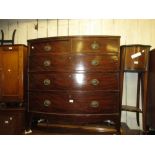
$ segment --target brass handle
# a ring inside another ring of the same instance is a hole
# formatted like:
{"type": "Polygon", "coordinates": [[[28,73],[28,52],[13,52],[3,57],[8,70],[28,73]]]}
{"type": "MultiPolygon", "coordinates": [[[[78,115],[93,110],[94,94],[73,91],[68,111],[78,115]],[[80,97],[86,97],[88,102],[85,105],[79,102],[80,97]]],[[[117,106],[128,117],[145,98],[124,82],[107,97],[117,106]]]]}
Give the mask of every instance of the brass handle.
{"type": "Polygon", "coordinates": [[[50,85],[51,82],[50,79],[46,79],[43,81],[44,85],[50,85]]]}
{"type": "Polygon", "coordinates": [[[92,60],[91,63],[94,67],[95,66],[99,64],[99,61],[97,60],[92,60]]]}
{"type": "Polygon", "coordinates": [[[45,60],[43,64],[44,64],[45,67],[47,67],[51,65],[51,61],[49,60],[45,60]]]}
{"type": "Polygon", "coordinates": [[[94,100],[95,101],[91,101],[90,106],[90,107],[94,108],[98,108],[99,106],[99,102],[94,100]]]}
{"type": "Polygon", "coordinates": [[[51,105],[51,101],[49,100],[45,100],[44,102],[44,106],[47,107],[49,107],[51,105]]]}
{"type": "Polygon", "coordinates": [[[95,40],[91,45],[91,47],[94,51],[95,50],[99,49],[100,46],[99,45],[95,40]]]}
{"type": "Polygon", "coordinates": [[[92,79],[91,82],[91,84],[95,86],[99,84],[99,81],[96,79],[92,79]]]}
{"type": "Polygon", "coordinates": [[[47,46],[44,46],[44,50],[47,52],[51,50],[53,48],[49,45],[45,45],[47,46]]]}

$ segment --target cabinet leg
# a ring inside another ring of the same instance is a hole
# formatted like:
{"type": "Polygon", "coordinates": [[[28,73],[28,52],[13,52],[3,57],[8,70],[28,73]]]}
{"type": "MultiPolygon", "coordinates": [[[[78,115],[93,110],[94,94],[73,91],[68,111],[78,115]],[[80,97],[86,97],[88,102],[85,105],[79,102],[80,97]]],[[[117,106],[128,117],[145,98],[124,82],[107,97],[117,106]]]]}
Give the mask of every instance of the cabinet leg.
{"type": "Polygon", "coordinates": [[[146,116],[147,111],[148,97],[147,91],[148,87],[148,82],[147,84],[148,78],[148,73],[147,72],[143,74],[142,79],[142,113],[143,127],[143,133],[146,134],[147,134],[148,130],[147,123],[147,114],[146,116]]]}
{"type": "Polygon", "coordinates": [[[120,135],[121,135],[121,123],[119,119],[117,122],[116,120],[116,126],[117,134],[120,135]]]}
{"type": "MultiPolygon", "coordinates": [[[[142,79],[142,73],[138,73],[138,77],[137,86],[137,95],[136,108],[139,109],[139,105],[140,105],[139,101],[140,97],[140,83],[142,79]]],[[[136,114],[137,125],[139,126],[140,125],[139,116],[139,111],[137,111],[136,114]]]]}
{"type": "Polygon", "coordinates": [[[26,115],[26,127],[25,134],[28,134],[32,132],[31,128],[32,126],[32,117],[33,119],[32,114],[28,113],[26,115]]]}

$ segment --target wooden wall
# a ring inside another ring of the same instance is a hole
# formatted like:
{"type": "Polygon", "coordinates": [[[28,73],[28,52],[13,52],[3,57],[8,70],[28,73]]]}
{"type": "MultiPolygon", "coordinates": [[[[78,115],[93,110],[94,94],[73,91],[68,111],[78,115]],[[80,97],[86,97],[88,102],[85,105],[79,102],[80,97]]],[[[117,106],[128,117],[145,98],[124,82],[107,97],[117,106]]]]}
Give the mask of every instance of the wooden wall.
{"type": "MultiPolygon", "coordinates": [[[[15,43],[20,44],[27,44],[27,40],[30,39],[45,37],[59,36],[80,35],[121,35],[121,44],[140,44],[151,45],[155,49],[155,20],[151,19],[81,19],[83,20],[77,19],[41,19],[37,20],[33,19],[16,19],[8,20],[0,19],[0,29],[3,29],[6,39],[10,39],[12,35],[13,30],[17,28],[15,39],[15,43]]],[[[136,87],[137,73],[126,73],[124,81],[123,104],[134,105],[136,104],[136,87]]],[[[136,124],[136,118],[134,113],[128,112],[122,112],[122,122],[126,122],[130,128],[135,128],[133,129],[141,128],[142,122],[140,128],[136,124]]]]}

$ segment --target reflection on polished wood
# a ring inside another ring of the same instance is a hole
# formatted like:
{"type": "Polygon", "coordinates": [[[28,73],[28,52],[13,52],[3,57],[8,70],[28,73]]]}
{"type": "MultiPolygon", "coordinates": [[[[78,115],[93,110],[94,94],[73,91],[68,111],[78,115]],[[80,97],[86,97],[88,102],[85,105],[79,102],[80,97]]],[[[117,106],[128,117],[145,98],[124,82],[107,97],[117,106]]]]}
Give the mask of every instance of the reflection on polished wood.
{"type": "Polygon", "coordinates": [[[85,90],[119,90],[119,86],[118,82],[119,78],[119,74],[117,73],[75,73],[55,73],[47,74],[49,73],[44,74],[40,73],[31,73],[31,74],[29,77],[30,84],[29,85],[30,90],[58,90],[74,90],[72,89],[78,90],[76,89],[85,90]],[[47,80],[49,84],[45,84],[45,80],[47,83],[47,80]]]}
{"type": "Polygon", "coordinates": [[[74,70],[77,71],[89,71],[94,72],[98,71],[102,72],[113,71],[117,71],[119,70],[119,66],[118,59],[119,59],[118,54],[110,53],[111,54],[105,53],[107,54],[103,54],[93,53],[95,54],[90,54],[86,55],[82,54],[75,55],[71,54],[65,54],[59,55],[61,54],[47,54],[39,55],[41,54],[35,55],[33,55],[29,57],[30,61],[30,72],[37,71],[54,71],[69,72],[74,70]]]}

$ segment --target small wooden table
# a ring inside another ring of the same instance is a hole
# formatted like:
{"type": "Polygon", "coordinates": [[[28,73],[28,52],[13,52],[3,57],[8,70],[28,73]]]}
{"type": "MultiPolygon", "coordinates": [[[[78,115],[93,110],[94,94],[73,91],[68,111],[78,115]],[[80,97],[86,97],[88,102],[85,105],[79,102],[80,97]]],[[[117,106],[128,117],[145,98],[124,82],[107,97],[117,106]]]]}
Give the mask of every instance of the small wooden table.
{"type": "Polygon", "coordinates": [[[122,61],[121,68],[123,71],[124,72],[138,73],[137,88],[137,94],[136,105],[134,106],[126,105],[122,105],[122,111],[125,111],[136,112],[137,125],[139,126],[140,125],[139,118],[139,113],[143,113],[142,114],[143,132],[146,133],[147,131],[147,122],[146,124],[147,118],[146,118],[148,99],[147,95],[148,87],[148,67],[149,55],[150,47],[152,46],[146,45],[135,44],[131,45],[122,45],[120,49],[121,51],[121,57],[122,61]],[[141,98],[142,103],[142,107],[140,110],[140,96],[141,98]],[[140,85],[141,87],[141,97],[140,94],[140,85]]]}

